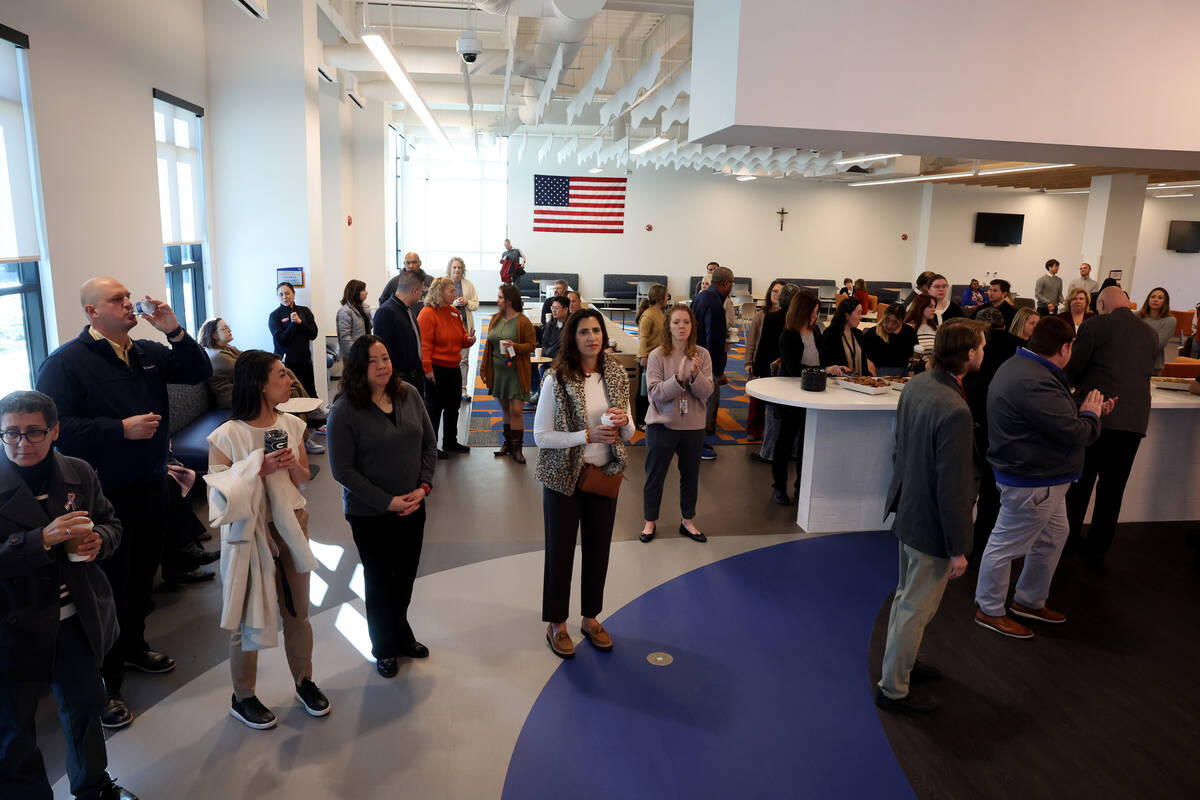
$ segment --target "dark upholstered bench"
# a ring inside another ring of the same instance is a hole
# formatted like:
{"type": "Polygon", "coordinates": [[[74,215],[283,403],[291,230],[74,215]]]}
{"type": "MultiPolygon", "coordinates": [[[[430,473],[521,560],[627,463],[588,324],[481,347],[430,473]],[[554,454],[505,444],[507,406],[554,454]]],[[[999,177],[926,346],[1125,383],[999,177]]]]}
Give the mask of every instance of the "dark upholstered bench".
{"type": "Polygon", "coordinates": [[[208,471],[208,445],[207,436],[230,417],[229,409],[216,409],[207,382],[193,385],[167,384],[170,413],[171,446],[173,455],[186,466],[202,474],[208,471]]]}
{"type": "Polygon", "coordinates": [[[520,276],[516,285],[523,299],[541,299],[540,281],[548,281],[552,282],[561,279],[566,280],[570,288],[575,291],[579,291],[579,278],[578,273],[552,272],[528,272],[520,276]]]}

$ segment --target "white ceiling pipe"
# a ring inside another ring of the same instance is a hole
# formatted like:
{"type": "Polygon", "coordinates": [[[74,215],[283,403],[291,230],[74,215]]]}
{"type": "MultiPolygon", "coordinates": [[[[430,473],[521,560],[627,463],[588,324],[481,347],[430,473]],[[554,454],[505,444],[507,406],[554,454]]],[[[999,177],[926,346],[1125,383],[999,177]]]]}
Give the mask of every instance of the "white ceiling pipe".
{"type": "MultiPolygon", "coordinates": [[[[461,76],[461,58],[453,48],[425,47],[397,47],[393,50],[409,74],[449,74],[461,76]]],[[[355,44],[333,45],[324,47],[324,63],[342,69],[353,71],[380,71],[379,63],[370,52],[365,45],[355,44]]],[[[503,56],[504,50],[484,50],[480,56],[497,55],[503,56]]]]}
{"type": "MultiPolygon", "coordinates": [[[[466,93],[461,83],[457,84],[421,82],[417,82],[416,87],[427,103],[432,104],[454,103],[459,104],[466,103],[466,93]]],[[[365,98],[386,102],[405,102],[399,89],[389,81],[364,81],[359,84],[359,90],[365,98]]],[[[472,83],[473,99],[476,105],[503,105],[502,86],[482,86],[472,83]]]]}

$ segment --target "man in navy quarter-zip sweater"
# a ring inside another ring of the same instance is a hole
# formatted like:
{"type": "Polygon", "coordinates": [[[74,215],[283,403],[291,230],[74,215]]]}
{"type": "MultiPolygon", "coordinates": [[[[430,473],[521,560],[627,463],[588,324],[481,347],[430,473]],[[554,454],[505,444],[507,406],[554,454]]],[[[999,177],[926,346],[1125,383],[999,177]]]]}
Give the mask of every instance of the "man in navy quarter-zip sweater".
{"type": "Polygon", "coordinates": [[[166,522],[166,469],[169,444],[168,383],[197,384],[209,379],[213,368],[203,349],[186,333],[169,305],[146,297],[154,312],[140,316],[165,335],[171,347],[144,339],[133,339],[128,335],[138,322],[128,288],[112,277],[97,277],[85,282],[80,291],[81,305],[89,324],[77,337],[53,351],[38,374],[37,389],[53,398],[59,410],[61,432],[57,445],[60,452],[85,460],[96,470],[106,496],[112,504],[125,532],[114,555],[101,563],[113,590],[120,630],[118,642],[105,657],[102,671],[109,700],[100,719],[106,728],[122,728],[133,721],[121,695],[124,667],[129,666],[151,673],[169,672],[176,664],[170,657],[150,649],[144,638],[154,576],[161,556],[166,522]]]}

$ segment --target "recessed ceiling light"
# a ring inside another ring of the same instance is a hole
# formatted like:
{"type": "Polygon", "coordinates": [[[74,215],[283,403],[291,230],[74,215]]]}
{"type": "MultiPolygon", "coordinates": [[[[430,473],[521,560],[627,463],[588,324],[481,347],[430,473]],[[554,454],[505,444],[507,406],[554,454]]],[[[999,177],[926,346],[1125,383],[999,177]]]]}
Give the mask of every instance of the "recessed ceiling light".
{"type": "Polygon", "coordinates": [[[662,137],[657,137],[629,150],[630,155],[641,155],[665,144],[670,140],[662,137]]]}
{"type": "Polygon", "coordinates": [[[592,174],[597,174],[603,171],[602,168],[596,167],[589,169],[589,173],[592,174]]]}
{"type": "Polygon", "coordinates": [[[755,180],[757,176],[751,175],[740,175],[736,177],[736,180],[740,182],[751,181],[755,180]]]}
{"type": "Polygon", "coordinates": [[[900,157],[903,154],[897,153],[892,153],[888,154],[879,154],[867,155],[856,157],[839,159],[831,162],[834,165],[843,165],[868,162],[878,160],[882,160],[900,157]]]}
{"type": "Polygon", "coordinates": [[[974,171],[950,173],[940,173],[910,177],[867,181],[853,182],[847,185],[855,187],[931,181],[1022,172],[1048,170],[1076,166],[1072,164],[1038,164],[1028,166],[996,168],[974,171]]]}

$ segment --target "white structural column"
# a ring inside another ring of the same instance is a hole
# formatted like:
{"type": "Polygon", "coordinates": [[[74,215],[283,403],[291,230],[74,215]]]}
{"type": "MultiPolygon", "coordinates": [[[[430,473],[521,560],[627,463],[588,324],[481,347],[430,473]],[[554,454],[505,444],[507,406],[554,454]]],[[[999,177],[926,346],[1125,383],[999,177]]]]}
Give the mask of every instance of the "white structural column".
{"type": "Polygon", "coordinates": [[[323,249],[320,112],[317,65],[320,51],[315,0],[272,4],[270,20],[254,20],[227,0],[204,0],[204,19],[207,35],[212,177],[214,301],[214,313],[229,321],[238,347],[272,349],[266,318],[275,305],[276,268],[304,267],[306,287],[297,290],[297,302],[312,308],[321,333],[313,344],[315,377],[319,394],[325,394],[326,378],[323,334],[332,331],[333,309],[327,309],[323,249]]]}
{"type": "Polygon", "coordinates": [[[1110,270],[1122,270],[1122,287],[1132,288],[1137,249],[1147,184],[1147,176],[1122,173],[1094,177],[1091,182],[1081,253],[1083,261],[1093,265],[1092,277],[1101,282],[1108,276],[1110,270]]]}

